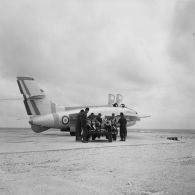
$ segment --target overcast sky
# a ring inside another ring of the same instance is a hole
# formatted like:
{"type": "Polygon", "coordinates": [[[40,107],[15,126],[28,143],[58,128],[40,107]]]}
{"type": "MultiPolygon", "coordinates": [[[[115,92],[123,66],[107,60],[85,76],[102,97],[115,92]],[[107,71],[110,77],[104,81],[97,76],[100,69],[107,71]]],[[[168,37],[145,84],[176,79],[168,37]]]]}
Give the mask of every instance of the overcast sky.
{"type": "MultiPolygon", "coordinates": [[[[144,119],[132,128],[195,128],[195,105],[194,101],[195,93],[194,74],[195,54],[195,1],[191,0],[114,0],[32,0],[15,0],[11,1],[0,0],[0,98],[21,97],[16,81],[16,76],[33,76],[52,100],[60,105],[69,106],[107,104],[107,93],[121,93],[124,97],[124,103],[135,110],[141,115],[149,115],[153,117],[144,119]]],[[[22,127],[29,126],[22,100],[6,101],[0,100],[0,126],[13,126],[22,127]],[[16,120],[19,118],[24,120],[16,120]]]]}

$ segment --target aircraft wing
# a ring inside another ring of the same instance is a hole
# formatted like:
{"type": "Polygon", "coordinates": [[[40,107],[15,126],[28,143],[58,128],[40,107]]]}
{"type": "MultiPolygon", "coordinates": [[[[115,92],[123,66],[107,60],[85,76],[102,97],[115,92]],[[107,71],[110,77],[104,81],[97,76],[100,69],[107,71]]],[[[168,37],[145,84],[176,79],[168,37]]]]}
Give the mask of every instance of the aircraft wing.
{"type": "Polygon", "coordinates": [[[152,116],[147,115],[149,116],[138,116],[138,118],[147,118],[152,116]]]}
{"type": "Polygon", "coordinates": [[[139,121],[143,118],[151,117],[149,116],[126,116],[127,120],[130,121],[139,121]]]}
{"type": "Polygon", "coordinates": [[[79,113],[72,113],[74,114],[69,114],[70,119],[72,120],[76,120],[76,118],[78,114],[79,113]]]}
{"type": "Polygon", "coordinates": [[[137,119],[140,120],[143,118],[147,118],[152,116],[146,115],[148,116],[137,116],[137,119]]]}
{"type": "Polygon", "coordinates": [[[86,106],[77,106],[69,107],[65,107],[65,110],[69,110],[80,109],[84,109],[88,107],[89,108],[94,107],[92,108],[105,107],[109,107],[109,105],[96,105],[98,106],[93,105],[93,106],[88,105],[86,106]]]}

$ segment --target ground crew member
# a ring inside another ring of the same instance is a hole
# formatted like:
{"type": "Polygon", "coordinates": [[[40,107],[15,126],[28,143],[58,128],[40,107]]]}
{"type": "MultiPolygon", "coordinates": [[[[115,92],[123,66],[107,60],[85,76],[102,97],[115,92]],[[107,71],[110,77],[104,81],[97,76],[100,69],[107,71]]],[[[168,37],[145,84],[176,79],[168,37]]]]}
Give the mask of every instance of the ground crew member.
{"type": "Polygon", "coordinates": [[[95,117],[94,113],[92,113],[88,116],[88,120],[90,121],[90,128],[95,129],[95,117]]]}
{"type": "Polygon", "coordinates": [[[88,135],[87,128],[87,113],[89,112],[89,108],[87,107],[84,112],[81,116],[81,125],[83,132],[83,143],[87,143],[88,141],[87,140],[87,135],[88,137],[87,133],[88,135]]]}
{"type": "Polygon", "coordinates": [[[101,129],[102,123],[101,113],[99,113],[96,118],[96,128],[97,126],[100,130],[101,129]]]}
{"type": "Polygon", "coordinates": [[[81,117],[84,112],[84,110],[81,110],[78,114],[76,120],[75,135],[76,133],[76,141],[81,141],[81,130],[82,132],[81,125],[81,117]]]}
{"type": "MultiPolygon", "coordinates": [[[[101,130],[102,126],[102,120],[101,113],[98,113],[98,114],[95,119],[95,124],[96,128],[98,131],[101,130]]],[[[100,138],[100,134],[98,134],[97,137],[100,138]]]]}
{"type": "Polygon", "coordinates": [[[127,121],[123,113],[120,113],[120,118],[118,122],[120,125],[120,134],[121,140],[119,141],[125,141],[126,140],[127,132],[127,128],[126,127],[127,121]]]}
{"type": "Polygon", "coordinates": [[[101,124],[102,124],[102,121],[101,114],[100,112],[96,118],[97,121],[101,124]]]}
{"type": "Polygon", "coordinates": [[[117,122],[117,121],[114,113],[113,112],[111,117],[110,121],[111,119],[111,124],[116,127],[117,125],[116,126],[117,122]]]}
{"type": "Polygon", "coordinates": [[[94,113],[91,113],[88,117],[89,120],[92,121],[96,118],[95,117],[94,113]]]}
{"type": "Polygon", "coordinates": [[[116,141],[118,133],[117,124],[117,118],[115,117],[115,113],[112,113],[112,115],[110,119],[111,123],[112,136],[114,141],[116,141]]]}

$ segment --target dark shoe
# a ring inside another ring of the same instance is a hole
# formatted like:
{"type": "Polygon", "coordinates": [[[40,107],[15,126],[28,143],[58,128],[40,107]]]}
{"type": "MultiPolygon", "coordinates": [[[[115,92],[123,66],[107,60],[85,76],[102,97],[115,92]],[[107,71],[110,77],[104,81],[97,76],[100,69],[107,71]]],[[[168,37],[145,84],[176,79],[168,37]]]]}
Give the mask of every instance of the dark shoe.
{"type": "Polygon", "coordinates": [[[84,143],[88,143],[88,141],[81,141],[84,143]]]}

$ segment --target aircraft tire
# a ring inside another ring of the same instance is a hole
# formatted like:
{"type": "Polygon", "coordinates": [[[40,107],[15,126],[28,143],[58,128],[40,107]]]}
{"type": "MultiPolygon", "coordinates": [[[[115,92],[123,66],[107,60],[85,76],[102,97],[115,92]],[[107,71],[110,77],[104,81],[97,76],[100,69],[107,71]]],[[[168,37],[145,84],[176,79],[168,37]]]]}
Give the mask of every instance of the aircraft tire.
{"type": "Polygon", "coordinates": [[[59,129],[62,131],[70,132],[70,127],[66,127],[68,128],[59,129]]]}
{"type": "Polygon", "coordinates": [[[75,136],[75,132],[70,132],[71,137],[72,136],[75,136]]]}

